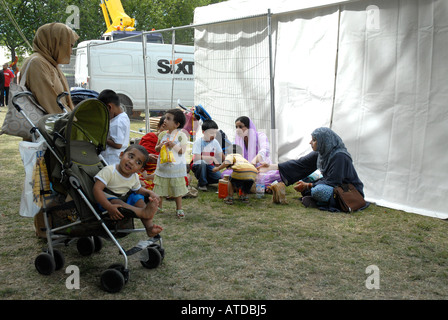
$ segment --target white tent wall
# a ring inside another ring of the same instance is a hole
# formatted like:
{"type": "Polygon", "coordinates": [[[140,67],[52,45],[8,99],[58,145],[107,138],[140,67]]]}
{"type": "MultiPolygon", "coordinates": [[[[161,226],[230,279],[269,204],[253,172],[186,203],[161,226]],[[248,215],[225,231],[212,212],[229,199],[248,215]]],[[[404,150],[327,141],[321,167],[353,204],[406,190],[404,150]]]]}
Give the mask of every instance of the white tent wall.
{"type": "MultiPolygon", "coordinates": [[[[278,131],[278,155],[280,161],[296,158],[309,152],[310,132],[318,126],[331,126],[344,140],[365,187],[366,198],[383,206],[446,219],[448,210],[441,200],[448,190],[447,150],[448,86],[448,1],[443,0],[323,1],[307,1],[285,0],[272,3],[268,1],[235,0],[195,9],[195,24],[199,24],[264,13],[271,7],[272,16],[276,124],[278,131]]],[[[266,16],[245,20],[238,20],[228,24],[204,25],[197,29],[195,68],[196,75],[195,102],[201,103],[232,139],[234,120],[241,115],[249,115],[257,126],[266,130],[270,128],[269,75],[264,75],[269,62],[264,60],[267,56],[266,16]],[[227,60],[211,61],[218,42],[221,47],[219,54],[222,58],[234,57],[237,51],[244,67],[250,66],[256,76],[248,77],[249,73],[240,73],[237,79],[231,75],[234,62],[227,60]],[[233,88],[231,92],[215,98],[217,88],[233,88]],[[251,45],[259,48],[248,48],[249,42],[241,42],[260,35],[251,45]],[[229,72],[224,78],[217,68],[224,68],[229,72]],[[262,97],[263,103],[253,103],[254,96],[262,97]],[[232,50],[225,51],[230,41],[232,50]],[[238,87],[245,88],[236,94],[238,87]]]]}
{"type": "Polygon", "coordinates": [[[448,192],[447,152],[448,86],[448,1],[396,1],[384,0],[380,1],[363,1],[341,6],[340,33],[336,89],[332,129],[341,135],[353,157],[356,168],[365,185],[365,191],[368,199],[385,206],[442,218],[448,218],[448,209],[442,200],[448,192]]]}
{"type": "Polygon", "coordinates": [[[275,67],[275,95],[276,127],[278,131],[278,153],[280,162],[296,158],[310,151],[311,132],[316,128],[330,125],[333,100],[337,46],[337,38],[339,10],[335,7],[276,16],[277,24],[275,67]]]}

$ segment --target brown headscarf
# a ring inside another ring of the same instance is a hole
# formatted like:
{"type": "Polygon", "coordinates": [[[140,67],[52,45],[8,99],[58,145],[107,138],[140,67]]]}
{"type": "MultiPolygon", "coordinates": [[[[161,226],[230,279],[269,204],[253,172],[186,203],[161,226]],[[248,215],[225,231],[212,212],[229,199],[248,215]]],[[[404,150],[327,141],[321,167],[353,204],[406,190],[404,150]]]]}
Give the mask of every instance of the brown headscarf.
{"type": "MultiPolygon", "coordinates": [[[[72,48],[79,37],[75,32],[65,25],[61,23],[50,23],[42,26],[36,32],[33,43],[33,48],[34,52],[27,60],[22,67],[21,71],[26,73],[26,80],[25,84],[35,97],[38,103],[49,113],[62,113],[61,109],[57,104],[56,97],[63,92],[69,92],[69,87],[66,79],[58,64],[69,64],[72,48]]],[[[60,100],[68,107],[68,111],[73,110],[74,106],[69,96],[60,100]]]]}

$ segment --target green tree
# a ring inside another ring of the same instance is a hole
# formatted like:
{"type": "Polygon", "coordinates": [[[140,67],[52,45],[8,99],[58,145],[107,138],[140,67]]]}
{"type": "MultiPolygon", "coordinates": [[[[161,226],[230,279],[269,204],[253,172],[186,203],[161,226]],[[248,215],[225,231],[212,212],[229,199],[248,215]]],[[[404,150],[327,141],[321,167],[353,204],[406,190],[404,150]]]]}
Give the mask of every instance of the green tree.
{"type": "MultiPolygon", "coordinates": [[[[101,0],[0,0],[0,13],[3,18],[0,22],[0,45],[6,46],[10,52],[12,59],[17,55],[21,56],[26,52],[30,53],[32,50],[31,46],[36,30],[45,23],[56,22],[67,23],[73,17],[74,11],[67,11],[68,6],[75,6],[79,13],[79,23],[74,29],[80,37],[79,41],[101,38],[102,33],[106,31],[106,24],[100,6],[101,0]]],[[[136,29],[143,31],[155,29],[163,29],[191,24],[193,22],[194,8],[220,2],[224,0],[122,0],[124,11],[132,18],[136,18],[136,29]]],[[[176,43],[192,43],[194,33],[190,30],[184,33],[176,34],[176,43]]]]}
{"type": "Polygon", "coordinates": [[[56,21],[63,21],[65,13],[66,0],[29,1],[15,0],[0,0],[0,11],[3,18],[0,23],[0,44],[6,46],[10,52],[12,61],[16,55],[20,55],[26,52],[30,52],[34,35],[38,27],[45,23],[56,21]]]}

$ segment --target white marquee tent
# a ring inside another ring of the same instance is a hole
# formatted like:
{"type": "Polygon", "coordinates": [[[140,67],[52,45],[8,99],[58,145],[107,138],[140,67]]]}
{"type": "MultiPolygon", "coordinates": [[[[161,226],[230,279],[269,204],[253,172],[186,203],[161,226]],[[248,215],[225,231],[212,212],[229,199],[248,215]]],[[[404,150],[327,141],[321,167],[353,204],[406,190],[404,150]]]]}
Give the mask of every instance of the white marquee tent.
{"type": "Polygon", "coordinates": [[[448,219],[448,207],[444,200],[448,192],[448,0],[379,0],[341,1],[319,0],[231,0],[209,6],[197,8],[195,12],[195,104],[202,104],[226,133],[232,137],[236,117],[246,115],[251,117],[259,129],[278,129],[270,135],[277,153],[273,160],[283,161],[301,156],[309,152],[310,133],[317,127],[328,126],[341,136],[353,158],[355,166],[364,184],[367,199],[380,205],[444,219],[448,219]],[[271,28],[267,27],[267,14],[270,8],[271,28]]]}

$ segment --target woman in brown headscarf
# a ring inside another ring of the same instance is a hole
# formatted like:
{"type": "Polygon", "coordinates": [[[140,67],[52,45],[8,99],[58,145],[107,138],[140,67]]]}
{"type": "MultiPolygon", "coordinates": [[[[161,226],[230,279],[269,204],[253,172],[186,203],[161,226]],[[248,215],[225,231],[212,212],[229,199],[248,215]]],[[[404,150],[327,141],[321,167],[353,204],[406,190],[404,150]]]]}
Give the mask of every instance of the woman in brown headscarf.
{"type": "MultiPolygon", "coordinates": [[[[69,87],[66,79],[58,64],[70,64],[70,58],[73,46],[79,37],[75,32],[65,25],[61,23],[50,23],[42,26],[36,32],[33,42],[33,49],[34,53],[27,59],[22,67],[22,71],[26,70],[26,80],[25,85],[33,94],[39,104],[49,113],[61,113],[61,110],[57,103],[56,99],[59,94],[63,92],[69,92],[69,87]]],[[[67,111],[73,110],[74,106],[69,95],[60,100],[67,107],[67,111]]]]}

